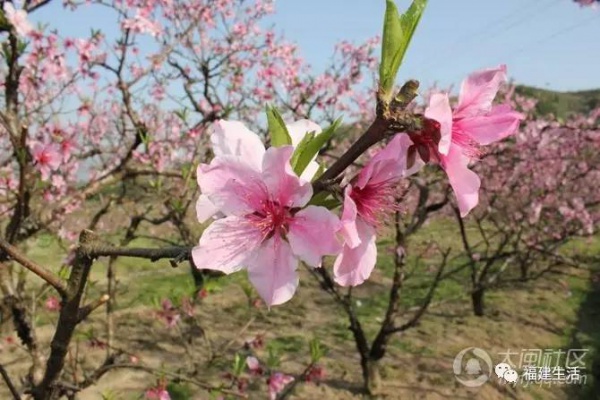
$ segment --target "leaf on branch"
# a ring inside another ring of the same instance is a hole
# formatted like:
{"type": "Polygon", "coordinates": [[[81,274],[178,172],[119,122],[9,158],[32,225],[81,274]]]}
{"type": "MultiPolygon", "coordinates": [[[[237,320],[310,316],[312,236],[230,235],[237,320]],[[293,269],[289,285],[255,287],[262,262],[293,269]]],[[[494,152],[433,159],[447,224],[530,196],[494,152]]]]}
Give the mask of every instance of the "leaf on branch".
{"type": "Polygon", "coordinates": [[[334,123],[319,134],[315,134],[315,132],[308,132],[297,146],[291,159],[291,164],[294,171],[299,177],[311,161],[318,153],[325,144],[331,139],[335,132],[341,124],[341,118],[338,118],[334,123]]]}
{"type": "Polygon", "coordinates": [[[271,146],[275,147],[279,147],[292,144],[292,141],[284,121],[281,115],[278,110],[274,107],[267,106],[266,110],[268,125],[268,129],[271,140],[271,146]]]}
{"type": "Polygon", "coordinates": [[[387,0],[385,13],[382,46],[382,52],[380,68],[380,95],[385,102],[389,102],[393,95],[393,88],[397,73],[407,50],[415,30],[420,20],[428,0],[414,0],[409,8],[404,14],[400,15],[396,6],[393,0],[387,0]]]}

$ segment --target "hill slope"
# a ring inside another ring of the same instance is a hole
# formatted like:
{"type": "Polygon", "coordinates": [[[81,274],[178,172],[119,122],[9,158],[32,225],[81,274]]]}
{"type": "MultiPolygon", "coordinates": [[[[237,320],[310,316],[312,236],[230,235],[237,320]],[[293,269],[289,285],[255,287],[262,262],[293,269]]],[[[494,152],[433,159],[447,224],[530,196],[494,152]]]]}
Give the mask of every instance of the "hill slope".
{"type": "Polygon", "coordinates": [[[517,93],[523,95],[539,99],[537,107],[537,111],[543,115],[551,113],[561,118],[563,118],[572,113],[585,113],[597,107],[600,107],[600,89],[571,92],[561,92],[520,85],[516,89],[517,93]]]}

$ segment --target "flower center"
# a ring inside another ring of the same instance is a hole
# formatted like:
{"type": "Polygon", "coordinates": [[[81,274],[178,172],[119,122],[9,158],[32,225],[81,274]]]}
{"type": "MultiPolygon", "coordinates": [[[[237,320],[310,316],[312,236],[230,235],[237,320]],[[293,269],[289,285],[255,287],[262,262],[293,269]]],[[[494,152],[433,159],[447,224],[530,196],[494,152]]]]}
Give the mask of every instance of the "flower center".
{"type": "Polygon", "coordinates": [[[276,234],[285,235],[288,230],[288,225],[292,218],[292,215],[290,209],[274,201],[269,200],[262,202],[262,209],[253,213],[247,217],[252,224],[257,227],[262,234],[264,240],[276,234]]]}
{"type": "Polygon", "coordinates": [[[359,188],[353,187],[350,196],[356,205],[358,214],[371,226],[379,226],[389,211],[397,211],[399,207],[396,200],[397,189],[397,180],[393,179],[375,184],[367,184],[363,189],[359,188]]]}
{"type": "Polygon", "coordinates": [[[482,153],[478,145],[473,141],[469,135],[465,134],[462,130],[458,129],[452,129],[452,136],[451,140],[453,144],[459,146],[461,149],[463,154],[472,159],[476,159],[481,157],[482,153]]]}
{"type": "Polygon", "coordinates": [[[50,156],[47,151],[43,151],[38,155],[38,159],[37,160],[40,165],[44,165],[48,164],[50,160],[50,156]]]}
{"type": "Polygon", "coordinates": [[[408,160],[407,167],[410,168],[413,164],[417,153],[426,164],[433,158],[435,162],[439,162],[439,157],[438,146],[441,139],[440,123],[434,120],[428,118],[424,118],[422,130],[417,132],[409,132],[408,134],[413,144],[408,150],[408,160]]]}

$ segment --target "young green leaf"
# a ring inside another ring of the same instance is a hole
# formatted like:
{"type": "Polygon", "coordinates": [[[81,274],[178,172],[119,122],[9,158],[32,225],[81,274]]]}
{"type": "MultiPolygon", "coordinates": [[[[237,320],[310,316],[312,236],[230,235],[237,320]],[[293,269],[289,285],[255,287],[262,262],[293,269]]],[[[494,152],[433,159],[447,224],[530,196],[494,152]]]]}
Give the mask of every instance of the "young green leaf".
{"type": "Polygon", "coordinates": [[[334,123],[319,134],[306,135],[297,147],[292,158],[292,166],[297,175],[299,175],[303,172],[310,162],[333,135],[341,123],[341,118],[338,118],[334,123]]]}
{"type": "Polygon", "coordinates": [[[324,353],[319,340],[317,338],[313,338],[309,343],[311,358],[311,362],[314,363],[318,362],[322,357],[323,357],[324,353]]]}
{"type": "Polygon", "coordinates": [[[266,111],[268,124],[268,128],[271,140],[271,146],[278,147],[292,144],[291,138],[282,117],[276,108],[267,106],[266,111]]]}
{"type": "Polygon", "coordinates": [[[387,0],[384,24],[382,46],[382,57],[380,67],[380,94],[385,102],[389,101],[393,94],[393,88],[397,73],[407,50],[415,30],[419,22],[428,0],[414,0],[408,10],[400,16],[393,0],[387,0]]]}
{"type": "Polygon", "coordinates": [[[398,10],[393,0],[386,0],[386,9],[384,18],[384,22],[382,42],[382,50],[379,74],[380,76],[380,90],[382,94],[391,99],[391,92],[397,71],[393,70],[394,59],[396,58],[400,44],[403,38],[401,25],[398,10]]]}
{"type": "Polygon", "coordinates": [[[315,132],[308,132],[296,147],[293,154],[290,160],[290,164],[297,175],[300,176],[305,169],[306,165],[302,166],[299,162],[301,156],[302,156],[308,145],[315,137],[315,132]]]}
{"type": "Polygon", "coordinates": [[[245,359],[238,354],[240,353],[236,353],[235,355],[233,369],[233,375],[237,377],[238,377],[243,373],[246,366],[245,359]]]}

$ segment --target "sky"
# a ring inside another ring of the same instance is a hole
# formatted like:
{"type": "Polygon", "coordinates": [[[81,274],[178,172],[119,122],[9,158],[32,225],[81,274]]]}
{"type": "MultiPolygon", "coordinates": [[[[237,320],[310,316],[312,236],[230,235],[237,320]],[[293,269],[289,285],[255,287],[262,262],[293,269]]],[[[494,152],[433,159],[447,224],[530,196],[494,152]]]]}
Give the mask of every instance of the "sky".
{"type": "MultiPolygon", "coordinates": [[[[398,83],[408,78],[420,80],[423,89],[435,83],[441,88],[456,87],[469,72],[506,63],[510,77],[519,83],[561,91],[600,88],[600,8],[580,7],[571,0],[430,0],[398,76],[398,83]]],[[[381,33],[385,0],[276,0],[276,13],[266,22],[274,24],[276,30],[298,44],[303,57],[318,71],[328,64],[336,42],[344,39],[358,43],[381,33]]],[[[97,7],[73,13],[64,11],[59,0],[32,16],[33,20],[49,20],[60,27],[63,34],[78,36],[88,36],[92,26],[98,28],[112,26],[111,14],[97,7]]],[[[401,12],[409,6],[411,0],[395,0],[401,12]]]]}
{"type": "MultiPolygon", "coordinates": [[[[430,0],[398,76],[398,81],[411,78],[420,80],[423,88],[437,82],[439,87],[457,86],[464,77],[474,70],[504,64],[508,66],[509,76],[517,82],[538,87],[564,91],[600,88],[600,8],[582,8],[571,0],[430,0]]],[[[279,0],[276,4],[277,13],[272,19],[276,26],[290,39],[298,43],[305,58],[317,69],[326,64],[336,42],[343,39],[359,42],[371,36],[381,35],[385,0],[279,0]]],[[[410,0],[396,0],[399,10],[404,10],[410,5],[410,0]]]]}

